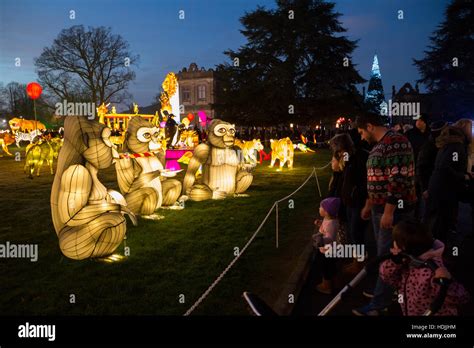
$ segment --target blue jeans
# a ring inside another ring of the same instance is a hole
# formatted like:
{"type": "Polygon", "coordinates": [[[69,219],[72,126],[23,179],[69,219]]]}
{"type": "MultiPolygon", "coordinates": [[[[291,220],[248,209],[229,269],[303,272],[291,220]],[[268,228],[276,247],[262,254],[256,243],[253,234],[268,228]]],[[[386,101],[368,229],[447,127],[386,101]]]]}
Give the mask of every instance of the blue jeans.
{"type": "MultiPolygon", "coordinates": [[[[371,213],[372,215],[372,220],[375,237],[377,252],[377,256],[388,254],[392,245],[392,229],[387,229],[381,228],[380,223],[384,209],[383,205],[373,206],[371,213]]],[[[381,280],[380,276],[378,276],[374,292],[374,296],[370,303],[373,308],[380,309],[388,307],[391,304],[394,290],[393,288],[381,280]]],[[[409,217],[413,216],[413,209],[403,211],[396,209],[394,213],[393,224],[394,226],[400,221],[409,217]]]]}

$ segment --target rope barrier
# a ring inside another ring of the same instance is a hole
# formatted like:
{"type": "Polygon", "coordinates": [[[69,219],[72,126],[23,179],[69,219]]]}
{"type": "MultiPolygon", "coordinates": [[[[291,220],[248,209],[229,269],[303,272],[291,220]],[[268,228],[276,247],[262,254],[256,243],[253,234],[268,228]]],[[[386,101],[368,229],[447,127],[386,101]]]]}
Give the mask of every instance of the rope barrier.
{"type": "MultiPolygon", "coordinates": [[[[278,249],[278,203],[290,197],[299,191],[309,180],[313,175],[316,175],[316,180],[317,178],[316,170],[320,170],[324,169],[329,166],[331,162],[323,167],[313,167],[313,170],[303,183],[292,193],[284,198],[279,200],[274,203],[261,223],[257,229],[250,238],[242,249],[238,254],[221,273],[207,289],[195,302],[185,313],[184,316],[189,316],[202,302],[211,292],[233,266],[254,240],[258,233],[264,225],[274,209],[276,208],[276,223],[277,237],[276,246],[278,249]]],[[[318,189],[319,187],[319,180],[318,182],[318,189]]]]}
{"type": "Polygon", "coordinates": [[[322,198],[322,194],[320,186],[319,181],[316,170],[314,173],[316,181],[319,194],[320,198],[322,198]]]}
{"type": "Polygon", "coordinates": [[[329,163],[322,167],[313,167],[313,170],[307,178],[300,187],[297,188],[294,192],[287,196],[281,199],[276,202],[276,229],[275,234],[276,244],[276,248],[278,248],[279,244],[279,233],[278,212],[278,203],[279,203],[287,199],[299,191],[309,180],[313,175],[314,174],[317,183],[317,187],[319,191],[319,196],[322,197],[322,195],[321,191],[317,174],[317,170],[322,170],[328,167],[331,163],[330,161],[329,163]]]}
{"type": "Polygon", "coordinates": [[[313,166],[313,169],[309,176],[306,179],[295,191],[283,198],[277,201],[279,203],[283,201],[288,199],[290,197],[297,193],[309,180],[313,175],[316,169],[313,166]]]}
{"type": "Polygon", "coordinates": [[[329,165],[330,167],[331,162],[332,161],[328,162],[325,166],[321,167],[314,167],[314,169],[318,170],[322,170],[328,167],[329,165]]]}
{"type": "Polygon", "coordinates": [[[208,295],[237,261],[247,248],[253,241],[261,229],[275,207],[275,203],[271,208],[262,222],[258,228],[255,232],[247,242],[243,248],[238,254],[229,264],[224,270],[209,287],[201,296],[188,310],[183,316],[189,316],[199,305],[208,295]]]}
{"type": "Polygon", "coordinates": [[[321,191],[319,187],[319,182],[317,178],[316,170],[322,170],[328,167],[331,163],[330,161],[329,163],[322,167],[313,167],[313,170],[307,178],[303,183],[303,184],[298,187],[295,191],[283,198],[277,201],[279,203],[287,199],[299,191],[309,180],[313,175],[314,174],[318,183],[319,192],[321,197],[321,191]]]}

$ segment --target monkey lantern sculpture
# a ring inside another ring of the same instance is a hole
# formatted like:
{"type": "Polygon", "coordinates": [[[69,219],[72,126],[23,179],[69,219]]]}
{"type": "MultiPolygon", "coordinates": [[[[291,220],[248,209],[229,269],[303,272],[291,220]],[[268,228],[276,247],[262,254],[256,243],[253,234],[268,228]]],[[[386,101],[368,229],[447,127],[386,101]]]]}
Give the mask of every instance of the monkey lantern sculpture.
{"type": "Polygon", "coordinates": [[[124,150],[130,152],[129,156],[121,159],[116,162],[117,179],[121,191],[124,196],[131,211],[139,215],[148,216],[153,214],[155,210],[162,206],[171,206],[176,202],[181,192],[182,185],[178,180],[167,178],[166,175],[174,175],[165,170],[163,165],[165,154],[162,145],[162,135],[159,128],[153,125],[147,120],[138,116],[134,116],[129,122],[124,144],[124,150]]]}
{"type": "Polygon", "coordinates": [[[87,258],[103,257],[112,254],[123,240],[126,232],[126,221],[124,215],[128,214],[135,225],[135,216],[128,208],[124,197],[116,191],[108,190],[99,180],[97,176],[99,170],[109,167],[118,155],[113,145],[110,141],[111,130],[103,125],[95,121],[90,121],[84,117],[75,117],[71,116],[66,118],[64,128],[64,142],[63,147],[59,154],[57,169],[51,192],[51,207],[53,223],[59,240],[59,245],[63,254],[69,258],[79,260],[87,258]]]}
{"type": "Polygon", "coordinates": [[[183,186],[183,194],[188,195],[191,200],[200,201],[215,198],[223,198],[230,194],[240,194],[246,191],[253,181],[253,176],[250,171],[254,166],[245,164],[240,160],[234,147],[235,137],[235,126],[227,122],[216,119],[211,122],[208,131],[208,138],[207,142],[197,146],[189,163],[185,176],[183,186]],[[195,184],[195,174],[202,164],[202,184],[195,184]]]}

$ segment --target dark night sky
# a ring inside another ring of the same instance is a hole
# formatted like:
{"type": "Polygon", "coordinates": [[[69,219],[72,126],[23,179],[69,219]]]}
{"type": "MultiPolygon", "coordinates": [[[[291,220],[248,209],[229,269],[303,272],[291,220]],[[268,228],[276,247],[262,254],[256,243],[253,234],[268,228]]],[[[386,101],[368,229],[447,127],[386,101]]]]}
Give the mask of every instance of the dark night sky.
{"type": "MultiPolygon", "coordinates": [[[[24,83],[36,80],[33,58],[39,56],[43,48],[50,45],[61,29],[78,24],[89,26],[110,26],[114,32],[122,35],[130,44],[131,50],[141,56],[137,77],[129,88],[135,99],[142,106],[149,105],[159,90],[162,80],[168,71],[177,71],[195,61],[198,65],[210,68],[226,59],[222,52],[229,48],[235,49],[244,42],[238,19],[246,11],[251,11],[258,5],[274,8],[274,0],[105,0],[1,0],[0,5],[0,82],[7,83],[13,80],[24,83]],[[185,11],[186,20],[180,20],[177,13],[181,9],[185,11]],[[14,60],[18,56],[22,61],[22,67],[14,67],[14,60]],[[76,20],[69,19],[69,10],[76,10],[76,20]]],[[[430,35],[443,18],[443,13],[448,1],[442,0],[338,0],[335,8],[342,14],[341,21],[348,30],[347,34],[350,38],[359,40],[359,46],[354,53],[353,58],[362,76],[368,80],[374,52],[378,55],[385,91],[389,94],[394,83],[398,88],[407,81],[412,82],[418,78],[418,72],[412,64],[412,57],[420,58],[430,35]],[[404,20],[397,20],[398,10],[404,10],[404,20]]]]}

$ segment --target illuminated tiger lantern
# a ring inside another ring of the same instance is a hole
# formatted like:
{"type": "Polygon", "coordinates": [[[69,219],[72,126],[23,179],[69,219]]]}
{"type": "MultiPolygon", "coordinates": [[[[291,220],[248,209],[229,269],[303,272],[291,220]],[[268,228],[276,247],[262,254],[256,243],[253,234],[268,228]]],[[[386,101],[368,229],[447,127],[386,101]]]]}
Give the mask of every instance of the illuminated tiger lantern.
{"type": "Polygon", "coordinates": [[[251,163],[256,164],[257,162],[256,153],[264,149],[263,145],[261,143],[260,139],[254,139],[250,141],[244,141],[236,140],[235,145],[241,149],[246,163],[251,163]]]}
{"type": "MultiPolygon", "coordinates": [[[[8,155],[9,156],[13,156],[9,151],[8,146],[14,143],[15,141],[15,137],[11,135],[11,134],[7,132],[2,132],[4,133],[0,133],[0,145],[4,153],[8,155]]],[[[3,156],[1,155],[0,155],[1,158],[3,156]]]]}
{"type": "Polygon", "coordinates": [[[279,160],[279,169],[276,171],[281,171],[285,164],[287,164],[289,169],[292,169],[293,167],[294,147],[292,142],[289,137],[277,140],[272,139],[270,140],[272,153],[271,154],[271,162],[270,167],[273,167],[276,161],[279,160]]]}
{"type": "Polygon", "coordinates": [[[235,136],[235,126],[222,120],[214,119],[209,126],[207,143],[202,143],[196,147],[188,166],[183,185],[183,194],[188,195],[191,200],[198,201],[206,200],[212,198],[216,199],[223,198],[230,194],[239,194],[245,192],[251,184],[253,180],[253,176],[249,169],[254,168],[240,161],[234,148],[235,136]],[[196,173],[202,164],[202,183],[195,185],[196,173]]]}
{"type": "Polygon", "coordinates": [[[39,121],[30,120],[18,118],[12,118],[9,122],[10,127],[13,133],[14,132],[15,133],[19,131],[28,132],[30,132],[34,130],[38,130],[42,131],[46,130],[46,128],[44,124],[39,121]]]}

